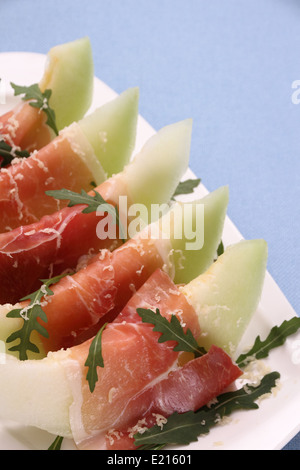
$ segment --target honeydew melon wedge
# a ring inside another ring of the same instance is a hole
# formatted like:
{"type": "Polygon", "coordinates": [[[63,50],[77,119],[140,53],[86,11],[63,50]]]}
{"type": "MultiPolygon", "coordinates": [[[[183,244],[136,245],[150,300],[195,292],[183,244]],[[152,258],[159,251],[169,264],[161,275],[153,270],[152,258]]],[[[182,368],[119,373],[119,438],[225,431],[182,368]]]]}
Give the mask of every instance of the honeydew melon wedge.
{"type": "Polygon", "coordinates": [[[261,239],[255,240],[244,240],[234,245],[228,247],[225,251],[207,271],[180,289],[195,308],[197,313],[202,334],[199,340],[199,344],[208,350],[213,344],[222,348],[229,354],[233,356],[248,325],[258,305],[262,291],[266,268],[268,251],[266,242],[261,239]]]}
{"type": "MultiPolygon", "coordinates": [[[[226,349],[232,353],[231,346],[237,344],[258,304],[260,297],[265,273],[267,256],[267,246],[265,240],[253,240],[241,242],[228,248],[207,271],[181,289],[197,312],[200,324],[204,334],[201,343],[207,347],[213,343],[226,349]]],[[[71,430],[69,410],[73,403],[73,399],[81,399],[76,396],[76,390],[72,390],[68,381],[67,374],[73,376],[72,383],[76,379],[80,385],[83,378],[76,362],[71,357],[71,349],[50,353],[46,358],[38,361],[34,360],[20,361],[15,357],[3,354],[0,366],[0,418],[14,420],[23,425],[32,425],[55,434],[71,438],[71,430]]],[[[76,424],[80,426],[80,421],[76,424]]]]}
{"type": "Polygon", "coordinates": [[[108,178],[120,172],[128,164],[135,145],[136,137],[138,115],[139,95],[139,87],[133,87],[123,92],[116,98],[103,105],[91,114],[86,116],[78,122],[79,126],[91,145],[108,178]]]}
{"type": "MultiPolygon", "coordinates": [[[[216,190],[199,200],[189,203],[178,203],[171,209],[173,224],[171,237],[173,252],[173,260],[175,272],[173,280],[177,284],[185,284],[191,281],[208,269],[213,262],[222,236],[224,224],[229,198],[229,190],[227,185],[216,190]]],[[[168,218],[168,213],[162,220],[162,226],[164,218],[168,218]]]]}
{"type": "Polygon", "coordinates": [[[73,122],[82,119],[90,107],[92,101],[94,77],[94,66],[92,50],[90,41],[88,37],[85,37],[69,42],[51,48],[47,55],[47,60],[45,70],[39,86],[43,93],[46,89],[52,89],[52,94],[48,103],[55,112],[57,129],[60,130],[69,125],[73,122]]]}
{"type": "Polygon", "coordinates": [[[134,148],[136,139],[138,113],[139,99],[139,89],[137,87],[128,89],[112,100],[98,108],[94,112],[80,120],[78,123],[73,123],[62,130],[60,134],[68,139],[75,150],[90,169],[94,177],[94,181],[97,186],[114,173],[118,173],[122,171],[128,162],[134,148]]]}
{"type": "Polygon", "coordinates": [[[132,161],[125,167],[122,177],[128,188],[131,202],[143,207],[145,211],[141,213],[141,220],[142,218],[147,226],[150,222],[151,206],[157,204],[166,203],[171,199],[180,180],[187,169],[189,161],[192,129],[192,119],[187,119],[165,126],[149,139],[132,161]]]}
{"type": "Polygon", "coordinates": [[[66,379],[64,364],[72,371],[72,361],[68,361],[68,351],[63,350],[54,354],[50,354],[42,360],[34,360],[20,361],[16,358],[8,355],[0,364],[1,399],[0,408],[0,415],[2,419],[8,419],[17,422],[21,424],[33,426],[64,437],[72,437],[71,433],[69,415],[69,408],[72,404],[73,398],[72,392],[66,379]]]}

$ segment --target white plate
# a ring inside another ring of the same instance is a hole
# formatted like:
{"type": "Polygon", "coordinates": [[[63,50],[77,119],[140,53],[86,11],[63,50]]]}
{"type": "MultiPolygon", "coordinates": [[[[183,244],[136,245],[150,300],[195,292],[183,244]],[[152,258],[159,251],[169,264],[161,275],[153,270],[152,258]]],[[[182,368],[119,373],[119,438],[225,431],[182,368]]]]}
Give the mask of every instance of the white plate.
{"type": "MultiPolygon", "coordinates": [[[[300,389],[300,333],[288,339],[283,347],[273,351],[268,359],[263,362],[268,369],[278,371],[281,375],[279,390],[269,398],[262,401],[258,410],[235,412],[229,423],[216,427],[205,437],[187,447],[180,449],[191,450],[281,450],[300,430],[300,409],[299,405],[300,389]]],[[[28,85],[38,82],[42,76],[46,59],[44,55],[32,53],[15,52],[15,53],[0,53],[0,115],[10,109],[18,99],[13,96],[13,91],[9,85],[11,81],[21,85],[28,85]]],[[[250,347],[257,335],[266,336],[274,325],[279,325],[283,321],[297,315],[271,276],[267,272],[263,293],[259,307],[243,339],[242,346],[250,347]]],[[[31,427],[23,427],[11,422],[0,422],[0,450],[46,450],[54,438],[47,433],[31,427]]],[[[118,95],[99,79],[95,78],[94,100],[90,111],[114,98],[118,95]]],[[[134,154],[155,131],[143,118],[139,116],[136,148],[134,154]]],[[[243,238],[235,226],[227,217],[225,223],[223,239],[225,246],[237,242],[243,238]]],[[[208,193],[202,183],[192,197],[201,197],[208,193]]],[[[64,440],[62,449],[74,449],[72,441],[64,440]]],[[[184,177],[196,177],[190,169],[184,177]]]]}

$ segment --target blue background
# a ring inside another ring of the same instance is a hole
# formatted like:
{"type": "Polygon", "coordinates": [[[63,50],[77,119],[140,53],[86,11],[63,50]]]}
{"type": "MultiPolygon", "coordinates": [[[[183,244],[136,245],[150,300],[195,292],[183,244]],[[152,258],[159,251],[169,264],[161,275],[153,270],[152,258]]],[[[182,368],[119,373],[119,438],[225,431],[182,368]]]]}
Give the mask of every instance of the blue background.
{"type": "MultiPolygon", "coordinates": [[[[227,183],[230,188],[230,201],[228,214],[245,238],[266,238],[269,246],[269,260],[268,269],[299,315],[300,309],[299,269],[300,237],[299,203],[300,199],[300,105],[292,103],[292,83],[300,78],[300,2],[296,0],[87,0],[0,0],[1,34],[1,51],[28,51],[46,53],[52,46],[88,35],[92,43],[95,65],[95,75],[119,93],[132,86],[140,86],[140,114],[156,129],[191,116],[194,122],[190,166],[210,191],[227,183]]],[[[300,434],[285,449],[300,449],[300,434]]]]}

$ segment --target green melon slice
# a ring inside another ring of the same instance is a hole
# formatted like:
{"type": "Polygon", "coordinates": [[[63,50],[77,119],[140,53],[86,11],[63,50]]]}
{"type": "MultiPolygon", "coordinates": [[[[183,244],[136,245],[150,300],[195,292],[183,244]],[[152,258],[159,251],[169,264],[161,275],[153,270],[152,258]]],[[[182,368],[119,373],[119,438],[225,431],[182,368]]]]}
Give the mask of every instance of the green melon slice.
{"type": "Polygon", "coordinates": [[[143,205],[148,214],[145,222],[147,226],[150,222],[151,206],[155,204],[167,203],[171,198],[175,191],[180,180],[188,168],[189,161],[192,129],[192,119],[187,119],[166,126],[161,129],[147,141],[140,151],[124,170],[123,175],[124,181],[127,185],[131,201],[134,204],[143,205]]]}
{"type": "MultiPolygon", "coordinates": [[[[34,426],[45,431],[65,437],[71,437],[69,414],[69,408],[73,400],[73,396],[67,380],[65,376],[65,371],[63,365],[68,359],[68,351],[62,350],[52,355],[51,353],[45,358],[41,360],[34,360],[20,361],[13,356],[7,355],[0,363],[0,372],[1,394],[0,413],[1,419],[8,419],[24,425],[34,426]]],[[[72,368],[71,360],[66,367],[72,368]]]]}
{"type": "Polygon", "coordinates": [[[267,243],[263,240],[242,241],[229,247],[225,251],[207,271],[182,288],[183,293],[194,307],[197,313],[202,334],[198,343],[207,349],[213,344],[222,348],[229,354],[233,356],[250,321],[258,306],[263,286],[266,269],[267,257],[267,243]]]}
{"type": "Polygon", "coordinates": [[[39,85],[42,92],[49,88],[53,91],[49,101],[49,104],[55,112],[57,128],[60,130],[83,117],[90,107],[92,102],[94,83],[94,66],[92,50],[90,41],[88,37],[84,37],[71,42],[55,46],[48,52],[46,65],[44,73],[39,85]]]}
{"type": "Polygon", "coordinates": [[[110,177],[122,171],[124,167],[128,164],[135,146],[136,138],[138,114],[139,98],[139,89],[135,87],[127,90],[122,93],[114,99],[103,105],[90,114],[86,116],[78,122],[81,129],[91,145],[107,176],[110,177]]]}
{"type": "Polygon", "coordinates": [[[214,260],[222,235],[229,197],[229,191],[227,185],[214,191],[200,200],[189,203],[176,204],[174,207],[174,220],[176,225],[173,229],[172,237],[173,261],[175,264],[175,273],[174,282],[178,284],[186,284],[207,270],[214,260]],[[178,229],[182,228],[182,237],[178,229]],[[203,211],[203,215],[201,218],[201,211],[203,211]]]}

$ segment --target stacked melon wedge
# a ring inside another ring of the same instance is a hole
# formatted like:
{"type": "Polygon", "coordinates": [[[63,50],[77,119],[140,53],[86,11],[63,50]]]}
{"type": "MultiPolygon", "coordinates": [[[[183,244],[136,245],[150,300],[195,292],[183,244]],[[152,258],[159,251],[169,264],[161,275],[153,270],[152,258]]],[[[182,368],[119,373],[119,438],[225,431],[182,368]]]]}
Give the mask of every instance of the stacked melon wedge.
{"type": "MultiPolygon", "coordinates": [[[[57,137],[48,129],[48,142],[32,152],[30,156],[0,169],[0,213],[1,217],[0,244],[0,339],[5,348],[0,367],[0,417],[40,428],[54,434],[74,438],[79,445],[94,433],[93,422],[93,399],[86,393],[86,366],[81,354],[85,353],[93,338],[106,321],[109,325],[105,338],[115,330],[115,350],[123,344],[124,332],[118,318],[136,300],[150,307],[160,300],[143,297],[143,287],[162,272],[168,277],[171,288],[167,291],[161,285],[161,297],[181,299],[183,311],[172,303],[174,315],[185,314],[184,308],[193,312],[193,327],[199,344],[208,350],[212,347],[222,348],[233,362],[238,345],[258,305],[263,286],[267,260],[267,243],[262,239],[243,241],[227,248],[223,254],[215,257],[222,238],[229,196],[228,187],[219,188],[203,198],[190,202],[173,201],[172,197],[188,167],[193,122],[188,119],[166,126],[149,139],[138,153],[134,154],[138,113],[138,88],[132,88],[92,113],[87,113],[91,103],[93,82],[93,63],[89,39],[80,40],[53,48],[49,53],[49,61],[40,85],[41,90],[52,88],[51,101],[60,131],[57,137]],[[141,228],[123,243],[116,237],[108,243],[95,235],[99,219],[95,212],[84,213],[85,204],[68,206],[67,201],[51,197],[50,192],[63,189],[79,193],[83,190],[91,197],[97,192],[107,201],[117,207],[121,196],[128,198],[129,205],[139,205],[149,212],[154,204],[167,204],[167,212],[155,220],[145,220],[142,210],[136,226],[141,228]],[[20,300],[41,286],[41,281],[63,272],[67,274],[51,286],[52,295],[44,297],[38,306],[43,308],[48,321],[39,321],[49,332],[48,338],[37,328],[29,339],[34,345],[28,352],[26,360],[19,360],[19,332],[26,323],[29,299],[20,300]],[[186,224],[197,229],[189,233],[182,231],[186,224]],[[8,313],[19,310],[19,317],[8,313]],[[204,216],[199,218],[199,206],[204,216]],[[202,243],[194,243],[201,236],[202,243]],[[167,218],[169,230],[165,231],[167,218]]],[[[97,385],[102,401],[108,399],[107,411],[117,385],[110,384],[110,394],[107,399],[105,371],[100,369],[97,385]]],[[[159,372],[150,378],[157,381],[169,373],[170,351],[161,350],[166,356],[160,356],[159,372]]],[[[33,123],[27,134],[12,144],[18,147],[35,135],[33,123]]],[[[119,364],[116,358],[110,375],[117,377],[119,364]]],[[[104,409],[99,419],[114,424],[104,409]]],[[[2,130],[13,115],[2,116],[2,130]]],[[[37,111],[25,102],[24,114],[37,111]]],[[[45,120],[36,119],[35,126],[46,126],[45,120]]],[[[126,364],[132,366],[140,361],[138,357],[126,364]]],[[[17,129],[22,128],[22,114],[17,129]]],[[[100,427],[96,433],[109,430],[100,427]]],[[[179,368],[176,360],[171,368],[179,368]]]]}

